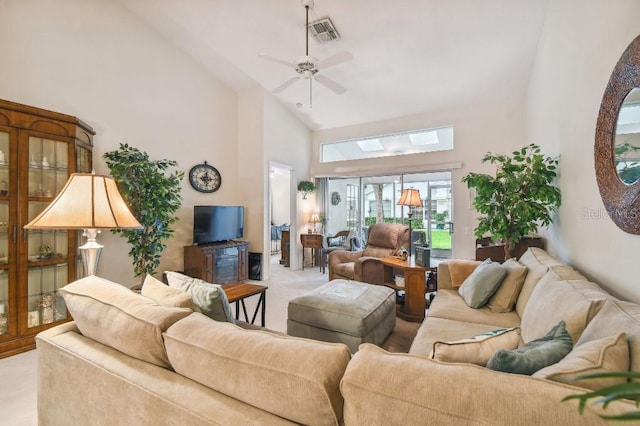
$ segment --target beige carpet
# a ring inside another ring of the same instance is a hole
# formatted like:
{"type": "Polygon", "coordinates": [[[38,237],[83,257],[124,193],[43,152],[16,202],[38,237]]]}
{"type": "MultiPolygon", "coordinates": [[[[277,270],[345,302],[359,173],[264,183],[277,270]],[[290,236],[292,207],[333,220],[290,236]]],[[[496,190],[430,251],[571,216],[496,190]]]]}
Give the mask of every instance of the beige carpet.
{"type": "MultiPolygon", "coordinates": [[[[0,360],[0,424],[15,426],[37,426],[36,396],[37,388],[36,366],[37,360],[35,351],[32,351],[0,360]]],[[[286,325],[287,305],[289,300],[307,292],[327,282],[329,276],[321,273],[318,267],[307,268],[303,271],[293,271],[278,264],[278,259],[276,255],[272,259],[272,278],[267,282],[260,282],[269,286],[267,294],[266,327],[286,333],[286,325]]],[[[395,329],[382,346],[387,350],[393,352],[407,352],[420,324],[397,319],[395,329]]],[[[247,309],[250,315],[254,312],[258,297],[246,298],[247,309]]]]}

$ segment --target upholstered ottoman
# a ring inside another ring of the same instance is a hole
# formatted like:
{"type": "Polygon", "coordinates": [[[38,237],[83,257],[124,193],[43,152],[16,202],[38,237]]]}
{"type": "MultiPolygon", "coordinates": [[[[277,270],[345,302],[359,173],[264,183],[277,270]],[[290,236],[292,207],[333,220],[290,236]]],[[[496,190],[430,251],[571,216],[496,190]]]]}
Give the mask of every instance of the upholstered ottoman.
{"type": "Polygon", "coordinates": [[[361,343],[372,343],[378,345],[382,344],[395,326],[395,292],[388,287],[363,283],[355,281],[336,279],[302,296],[292,299],[288,306],[287,335],[302,337],[329,342],[338,342],[345,343],[353,354],[361,343]]]}

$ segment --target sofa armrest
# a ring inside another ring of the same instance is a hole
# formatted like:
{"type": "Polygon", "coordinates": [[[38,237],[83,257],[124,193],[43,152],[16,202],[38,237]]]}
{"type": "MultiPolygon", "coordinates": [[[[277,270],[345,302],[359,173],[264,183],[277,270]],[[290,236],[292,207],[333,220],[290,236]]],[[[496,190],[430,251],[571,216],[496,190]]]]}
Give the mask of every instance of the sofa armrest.
{"type": "Polygon", "coordinates": [[[354,262],[354,280],[372,284],[382,285],[384,281],[384,269],[382,263],[380,262],[380,258],[368,256],[362,256],[354,262]]]}
{"type": "Polygon", "coordinates": [[[604,411],[597,405],[588,404],[583,415],[579,414],[576,401],[560,402],[565,396],[586,391],[580,388],[560,383],[519,375],[496,372],[476,365],[443,363],[415,355],[389,353],[371,344],[363,344],[351,360],[343,377],[340,388],[344,399],[344,424],[364,425],[375,424],[449,424],[506,425],[552,424],[561,425],[577,425],[608,424],[596,414],[618,414],[636,409],[632,401],[613,403],[604,411]]]}
{"type": "Polygon", "coordinates": [[[343,250],[336,250],[329,252],[328,261],[331,270],[331,265],[334,265],[344,263],[353,262],[362,256],[362,252],[354,252],[343,250]]]}

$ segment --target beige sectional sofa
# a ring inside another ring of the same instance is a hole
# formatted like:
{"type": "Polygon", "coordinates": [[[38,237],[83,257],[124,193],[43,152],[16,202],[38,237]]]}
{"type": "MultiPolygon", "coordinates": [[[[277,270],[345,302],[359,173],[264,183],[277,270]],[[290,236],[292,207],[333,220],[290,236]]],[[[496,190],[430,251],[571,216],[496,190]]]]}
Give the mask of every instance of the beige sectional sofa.
{"type": "MultiPolygon", "coordinates": [[[[575,346],[573,352],[583,352],[602,340],[618,336],[617,343],[596,351],[600,359],[607,358],[607,348],[627,344],[629,369],[640,371],[640,306],[616,299],[540,249],[531,249],[520,260],[529,269],[513,312],[495,313],[488,308],[470,309],[452,286],[450,264],[444,262],[439,268],[439,290],[408,354],[391,354],[371,344],[365,344],[352,356],[344,345],[290,337],[215,321],[184,308],[165,308],[116,284],[93,276],[69,285],[65,298],[76,321],[42,332],[37,338],[39,369],[38,414],[41,425],[182,424],[308,424],[385,425],[408,424],[459,425],[606,424],[598,415],[601,406],[588,406],[584,414],[578,414],[576,402],[559,402],[567,395],[587,391],[582,387],[560,382],[566,379],[561,372],[549,370],[549,379],[498,372],[474,364],[441,362],[429,358],[436,341],[450,342],[503,327],[519,327],[523,342],[539,337],[560,320],[564,320],[575,346]]],[[[614,414],[634,409],[634,403],[616,402],[605,413],[614,414]]]]}

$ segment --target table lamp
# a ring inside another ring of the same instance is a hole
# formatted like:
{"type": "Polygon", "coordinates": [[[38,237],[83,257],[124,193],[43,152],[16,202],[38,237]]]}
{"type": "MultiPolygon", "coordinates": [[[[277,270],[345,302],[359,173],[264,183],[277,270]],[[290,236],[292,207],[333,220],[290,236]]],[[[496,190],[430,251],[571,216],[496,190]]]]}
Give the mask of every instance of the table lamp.
{"type": "Polygon", "coordinates": [[[409,189],[403,189],[402,193],[398,202],[397,201],[397,205],[404,206],[408,206],[409,208],[408,216],[409,220],[409,256],[413,255],[412,254],[412,225],[411,225],[414,207],[419,207],[423,206],[422,199],[421,201],[419,190],[411,188],[409,189]]]}
{"type": "Polygon", "coordinates": [[[315,213],[314,212],[311,216],[310,223],[313,223],[313,231],[315,234],[316,230],[316,225],[319,221],[320,222],[319,214],[315,213]]]}
{"type": "Polygon", "coordinates": [[[84,173],[73,173],[57,197],[34,219],[23,227],[27,229],[83,229],[83,236],[87,237],[87,242],[80,247],[83,262],[87,275],[95,275],[103,246],[96,242],[96,237],[101,229],[115,229],[119,228],[142,229],[142,226],[133,215],[121,195],[114,180],[110,177],[84,173]]]}

